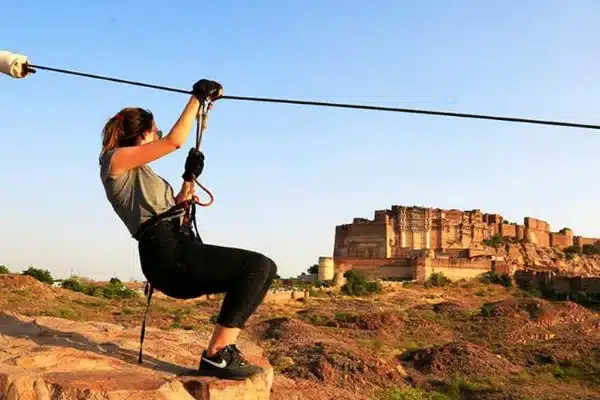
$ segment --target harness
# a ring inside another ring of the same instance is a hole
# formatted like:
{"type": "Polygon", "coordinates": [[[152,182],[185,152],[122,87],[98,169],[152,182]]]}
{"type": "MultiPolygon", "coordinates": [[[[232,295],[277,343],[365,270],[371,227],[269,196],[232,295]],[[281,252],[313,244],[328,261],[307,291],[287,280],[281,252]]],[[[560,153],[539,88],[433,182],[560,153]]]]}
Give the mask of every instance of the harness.
{"type": "MultiPolygon", "coordinates": [[[[191,199],[179,203],[162,213],[156,215],[144,222],[132,236],[135,240],[139,241],[145,232],[156,225],[163,220],[172,219],[183,215],[181,228],[195,232],[195,237],[200,238],[196,219],[196,205],[207,207],[211,205],[214,201],[214,197],[210,190],[200,183],[197,177],[194,177],[194,183],[200,187],[209,197],[209,200],[205,203],[193,200],[194,192],[194,186],[192,186],[191,199]]],[[[210,98],[202,101],[197,115],[196,134],[195,150],[199,150],[201,144],[203,133],[206,128],[206,123],[208,115],[212,108],[213,102],[210,98]]],[[[147,298],[147,302],[141,329],[140,340],[140,346],[138,360],[140,364],[143,362],[143,343],[145,335],[147,317],[150,308],[152,296],[154,289],[150,282],[146,282],[144,289],[144,294],[147,298]]]]}

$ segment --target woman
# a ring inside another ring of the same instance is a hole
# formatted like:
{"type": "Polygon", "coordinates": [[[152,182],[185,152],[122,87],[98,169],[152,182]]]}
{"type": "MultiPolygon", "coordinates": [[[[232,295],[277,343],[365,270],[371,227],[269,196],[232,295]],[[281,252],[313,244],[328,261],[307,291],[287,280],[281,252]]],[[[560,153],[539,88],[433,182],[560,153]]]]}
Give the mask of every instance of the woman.
{"type": "Polygon", "coordinates": [[[201,356],[199,369],[226,379],[244,379],[262,371],[260,367],[249,364],[234,344],[245,323],[263,300],[277,272],[276,264],[264,255],[251,251],[205,244],[182,224],[181,212],[142,231],[141,236],[136,235],[141,225],[155,215],[160,214],[191,198],[195,177],[199,176],[204,166],[204,156],[194,149],[190,150],[185,163],[184,182],[179,193],[175,196],[171,186],[151,169],[147,164],[180,148],[184,145],[198,113],[202,100],[218,98],[222,93],[222,86],[215,81],[199,80],[193,87],[192,95],[179,118],[167,136],[162,137],[150,112],[139,108],[125,108],[109,120],[104,127],[100,163],[100,173],[107,197],[114,210],[131,233],[138,238],[142,271],[152,286],[168,296],[183,299],[195,298],[205,294],[226,293],[211,340],[201,356]]]}

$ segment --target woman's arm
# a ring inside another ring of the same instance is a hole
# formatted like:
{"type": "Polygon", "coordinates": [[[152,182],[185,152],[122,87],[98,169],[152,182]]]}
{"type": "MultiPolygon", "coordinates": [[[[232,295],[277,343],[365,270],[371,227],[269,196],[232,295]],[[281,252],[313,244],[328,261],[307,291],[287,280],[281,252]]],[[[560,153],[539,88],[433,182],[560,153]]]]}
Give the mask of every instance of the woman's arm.
{"type": "Polygon", "coordinates": [[[200,106],[199,100],[192,94],[179,118],[170,131],[164,138],[142,145],[129,147],[125,147],[117,149],[112,157],[110,171],[110,175],[118,175],[128,170],[153,161],[178,149],[185,144],[187,138],[190,132],[200,106]]]}

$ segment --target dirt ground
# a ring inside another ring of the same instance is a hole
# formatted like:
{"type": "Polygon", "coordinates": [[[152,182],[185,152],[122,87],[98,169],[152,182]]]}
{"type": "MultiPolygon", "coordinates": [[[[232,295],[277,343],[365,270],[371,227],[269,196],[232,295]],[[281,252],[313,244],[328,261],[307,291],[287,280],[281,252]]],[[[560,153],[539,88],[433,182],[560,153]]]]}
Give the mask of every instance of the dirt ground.
{"type": "MultiPolygon", "coordinates": [[[[325,294],[305,302],[301,300],[261,305],[242,335],[262,346],[275,369],[272,399],[367,399],[388,400],[413,399],[600,399],[600,313],[570,302],[551,302],[531,296],[514,288],[462,281],[443,288],[425,288],[420,285],[392,289],[371,298],[356,298],[325,294]]],[[[111,322],[130,327],[140,327],[145,306],[145,299],[107,300],[45,285],[29,277],[0,275],[0,309],[31,316],[46,315],[69,319],[111,322]]],[[[211,332],[221,299],[186,301],[154,297],[148,325],[166,330],[175,329],[193,330],[205,335],[211,332]]]]}

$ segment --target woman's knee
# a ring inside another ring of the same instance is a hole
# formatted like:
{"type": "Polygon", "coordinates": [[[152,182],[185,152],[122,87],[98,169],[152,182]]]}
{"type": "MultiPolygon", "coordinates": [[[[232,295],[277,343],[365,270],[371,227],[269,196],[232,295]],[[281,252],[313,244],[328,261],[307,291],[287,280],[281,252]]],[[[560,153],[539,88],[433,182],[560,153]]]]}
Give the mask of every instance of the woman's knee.
{"type": "Polygon", "coordinates": [[[277,266],[275,262],[270,258],[260,253],[257,252],[252,264],[252,268],[255,273],[257,272],[265,276],[265,278],[271,280],[275,278],[277,274],[277,266]]]}

